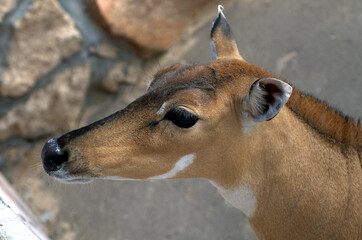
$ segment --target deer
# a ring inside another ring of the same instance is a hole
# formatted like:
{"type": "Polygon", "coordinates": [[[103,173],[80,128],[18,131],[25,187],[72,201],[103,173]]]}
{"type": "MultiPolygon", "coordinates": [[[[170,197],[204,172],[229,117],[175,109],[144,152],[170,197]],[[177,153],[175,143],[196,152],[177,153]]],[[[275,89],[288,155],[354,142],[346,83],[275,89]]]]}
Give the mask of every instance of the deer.
{"type": "Polygon", "coordinates": [[[297,90],[288,83],[263,68],[247,62],[240,54],[230,27],[223,12],[223,7],[219,4],[218,13],[211,30],[211,51],[212,61],[204,65],[188,65],[174,64],[158,71],[149,84],[146,93],[121,110],[105,118],[46,142],[41,153],[43,167],[47,174],[66,183],[83,183],[98,179],[139,180],[200,178],[208,179],[228,203],[245,214],[258,239],[362,239],[362,203],[361,124],[337,111],[314,97],[297,90]]]}

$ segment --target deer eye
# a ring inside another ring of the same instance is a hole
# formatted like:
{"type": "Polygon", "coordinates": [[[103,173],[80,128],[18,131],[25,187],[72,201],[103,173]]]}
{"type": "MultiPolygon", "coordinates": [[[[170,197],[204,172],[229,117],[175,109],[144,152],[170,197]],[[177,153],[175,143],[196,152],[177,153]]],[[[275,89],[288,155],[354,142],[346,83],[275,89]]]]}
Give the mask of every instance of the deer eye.
{"type": "Polygon", "coordinates": [[[175,108],[166,113],[164,119],[171,121],[172,123],[181,128],[189,128],[195,125],[198,120],[199,120],[198,117],[186,110],[182,108],[175,108]]]}

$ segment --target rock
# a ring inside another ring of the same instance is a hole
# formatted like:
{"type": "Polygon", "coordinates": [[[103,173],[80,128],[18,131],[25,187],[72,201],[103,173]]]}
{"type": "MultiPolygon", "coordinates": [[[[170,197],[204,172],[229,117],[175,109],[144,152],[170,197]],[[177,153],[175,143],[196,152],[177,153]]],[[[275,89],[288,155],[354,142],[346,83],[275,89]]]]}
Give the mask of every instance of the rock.
{"type": "Polygon", "coordinates": [[[2,21],[5,14],[15,5],[16,1],[17,0],[1,0],[0,9],[0,22],[2,21]]]}
{"type": "Polygon", "coordinates": [[[37,78],[42,76],[57,65],[64,58],[69,56],[76,51],[80,49],[81,45],[81,41],[80,34],[67,14],[62,9],[56,0],[38,0],[32,6],[30,10],[26,13],[24,17],[15,24],[14,33],[13,46],[7,59],[9,67],[5,69],[0,87],[0,94],[4,96],[16,97],[22,95],[33,86],[37,78]]]}
{"type": "Polygon", "coordinates": [[[6,165],[11,165],[13,166],[18,164],[21,159],[29,150],[30,146],[23,144],[25,145],[20,145],[16,146],[8,145],[5,144],[1,147],[0,152],[0,167],[2,167],[6,165]]]}
{"type": "Polygon", "coordinates": [[[136,45],[141,55],[146,56],[166,50],[181,37],[187,26],[204,7],[211,2],[215,2],[215,10],[217,5],[216,1],[210,0],[188,0],[180,1],[158,0],[93,0],[89,2],[90,6],[91,12],[111,33],[129,40],[136,45]]]}
{"type": "Polygon", "coordinates": [[[45,209],[43,213],[40,217],[41,218],[39,218],[42,223],[46,223],[51,221],[50,220],[54,218],[54,214],[52,210],[48,209],[45,209]]]}
{"type": "Polygon", "coordinates": [[[53,83],[33,93],[31,97],[24,103],[15,107],[6,114],[0,121],[0,141],[12,136],[20,136],[24,138],[31,139],[37,138],[54,132],[76,127],[76,123],[78,118],[84,101],[85,95],[89,81],[91,69],[89,65],[83,65],[71,69],[67,69],[57,75],[53,83]]]}
{"type": "Polygon", "coordinates": [[[90,49],[89,49],[91,53],[95,54],[100,57],[107,58],[116,58],[117,56],[117,49],[114,47],[106,43],[99,43],[95,45],[90,47],[90,49]]]}
{"type": "Polygon", "coordinates": [[[113,67],[108,70],[108,72],[107,76],[101,83],[101,85],[102,89],[108,92],[113,93],[117,91],[118,89],[119,84],[123,83],[130,84],[136,84],[138,81],[138,76],[140,71],[139,68],[126,62],[119,62],[113,67]]]}

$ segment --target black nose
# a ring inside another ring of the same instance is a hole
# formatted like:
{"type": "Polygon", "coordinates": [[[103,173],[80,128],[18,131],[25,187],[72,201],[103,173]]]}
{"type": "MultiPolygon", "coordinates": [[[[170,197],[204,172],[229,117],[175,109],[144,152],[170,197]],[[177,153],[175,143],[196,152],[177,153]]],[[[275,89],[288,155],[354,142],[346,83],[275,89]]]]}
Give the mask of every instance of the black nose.
{"type": "Polygon", "coordinates": [[[43,166],[43,167],[47,173],[54,171],[59,170],[60,166],[68,160],[68,153],[67,151],[63,151],[59,145],[56,139],[50,139],[44,146],[42,150],[41,155],[43,166]]]}

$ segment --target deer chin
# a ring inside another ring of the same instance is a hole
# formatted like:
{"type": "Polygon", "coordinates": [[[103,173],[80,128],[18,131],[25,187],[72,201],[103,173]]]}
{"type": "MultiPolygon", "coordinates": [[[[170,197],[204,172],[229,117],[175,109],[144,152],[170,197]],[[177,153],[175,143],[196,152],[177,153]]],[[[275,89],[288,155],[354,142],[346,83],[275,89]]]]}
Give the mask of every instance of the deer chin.
{"type": "Polygon", "coordinates": [[[67,183],[72,184],[72,183],[76,184],[89,183],[93,181],[94,180],[89,177],[81,176],[77,175],[73,175],[68,172],[68,171],[64,169],[64,163],[59,169],[55,171],[47,172],[49,176],[53,177],[58,180],[64,183],[67,183]]]}

